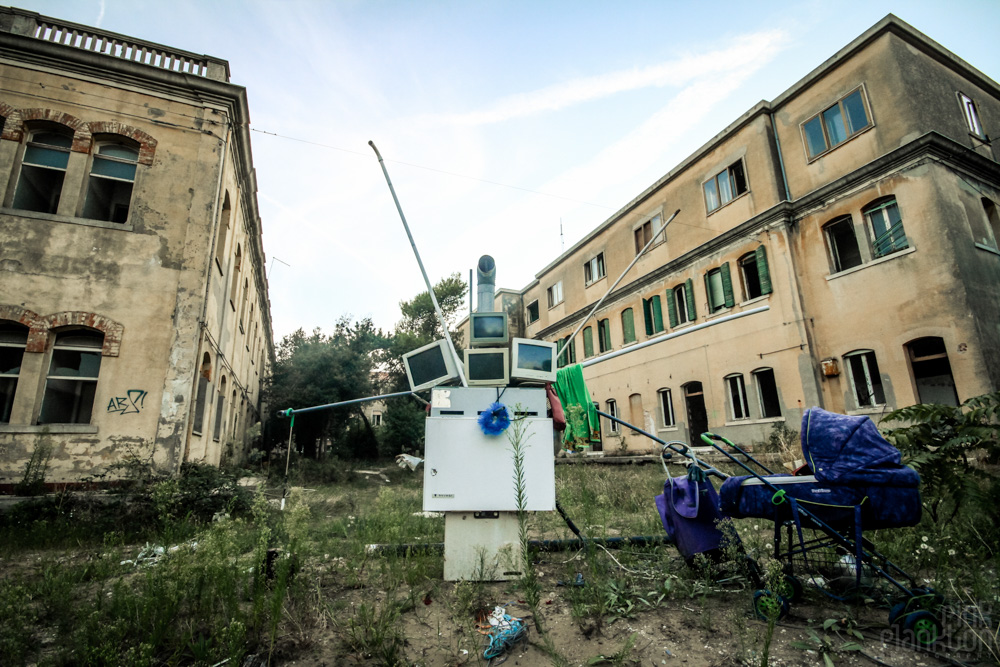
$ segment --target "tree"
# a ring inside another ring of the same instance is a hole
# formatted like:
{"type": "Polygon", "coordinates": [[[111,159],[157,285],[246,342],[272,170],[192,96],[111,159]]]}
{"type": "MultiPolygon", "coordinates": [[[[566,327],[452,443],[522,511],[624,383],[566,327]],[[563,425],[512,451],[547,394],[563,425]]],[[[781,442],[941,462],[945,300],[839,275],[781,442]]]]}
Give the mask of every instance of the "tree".
{"type": "MultiPolygon", "coordinates": [[[[380,383],[383,393],[406,391],[409,387],[402,361],[404,354],[443,337],[443,330],[428,291],[423,291],[408,301],[399,302],[403,318],[398,322],[390,343],[377,355],[383,372],[380,383]]],[[[395,399],[387,402],[380,438],[383,452],[389,454],[404,452],[422,452],[425,410],[423,405],[412,399],[395,399]]],[[[457,272],[439,281],[434,287],[434,292],[442,311],[448,330],[452,329],[458,311],[465,302],[468,286],[457,272]]],[[[463,344],[461,337],[452,332],[453,342],[458,350],[463,344]]]]}
{"type": "MultiPolygon", "coordinates": [[[[276,350],[276,362],[265,389],[269,405],[280,410],[291,408],[298,409],[366,397],[376,393],[372,375],[376,359],[376,351],[386,346],[388,340],[367,317],[354,324],[346,315],[338,321],[332,334],[327,336],[317,327],[309,336],[301,329],[285,337],[276,350]]],[[[373,434],[362,414],[362,423],[367,434],[348,433],[351,414],[361,414],[360,406],[349,406],[296,415],[295,424],[296,439],[307,456],[317,457],[317,440],[328,437],[336,443],[346,443],[350,454],[358,458],[377,458],[377,445],[373,434]]],[[[287,438],[287,424],[282,430],[287,438]]]]}

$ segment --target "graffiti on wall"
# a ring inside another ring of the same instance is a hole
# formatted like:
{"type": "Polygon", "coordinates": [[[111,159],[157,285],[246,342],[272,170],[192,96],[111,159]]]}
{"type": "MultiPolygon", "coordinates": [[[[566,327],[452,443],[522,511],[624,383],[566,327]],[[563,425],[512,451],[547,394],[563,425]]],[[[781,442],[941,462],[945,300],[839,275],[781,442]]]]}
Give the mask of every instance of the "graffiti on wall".
{"type": "Polygon", "coordinates": [[[116,413],[121,415],[139,413],[143,406],[147,392],[143,390],[134,389],[128,390],[125,396],[115,397],[110,399],[107,409],[107,413],[116,413]]]}

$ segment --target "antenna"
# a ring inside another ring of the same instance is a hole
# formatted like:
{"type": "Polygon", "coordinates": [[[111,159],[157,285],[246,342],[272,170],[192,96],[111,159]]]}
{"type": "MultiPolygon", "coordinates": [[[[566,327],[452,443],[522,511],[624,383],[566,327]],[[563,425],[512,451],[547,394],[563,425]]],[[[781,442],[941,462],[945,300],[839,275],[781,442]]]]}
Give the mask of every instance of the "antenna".
{"type": "Polygon", "coordinates": [[[562,219],[560,216],[560,239],[561,247],[560,254],[565,251],[562,219]]]}

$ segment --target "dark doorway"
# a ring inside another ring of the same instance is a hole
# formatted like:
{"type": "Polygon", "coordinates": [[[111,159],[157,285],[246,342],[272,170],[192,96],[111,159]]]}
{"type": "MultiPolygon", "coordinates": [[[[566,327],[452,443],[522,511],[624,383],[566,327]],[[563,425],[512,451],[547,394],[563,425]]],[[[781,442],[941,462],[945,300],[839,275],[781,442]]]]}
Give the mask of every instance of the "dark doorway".
{"type": "Polygon", "coordinates": [[[702,385],[700,382],[692,382],[683,386],[686,404],[690,446],[699,446],[703,444],[700,438],[701,434],[708,431],[708,423],[702,385]]]}
{"type": "Polygon", "coordinates": [[[923,404],[931,403],[958,407],[959,402],[954,380],[943,339],[938,337],[927,337],[914,340],[906,345],[919,402],[923,404]]]}

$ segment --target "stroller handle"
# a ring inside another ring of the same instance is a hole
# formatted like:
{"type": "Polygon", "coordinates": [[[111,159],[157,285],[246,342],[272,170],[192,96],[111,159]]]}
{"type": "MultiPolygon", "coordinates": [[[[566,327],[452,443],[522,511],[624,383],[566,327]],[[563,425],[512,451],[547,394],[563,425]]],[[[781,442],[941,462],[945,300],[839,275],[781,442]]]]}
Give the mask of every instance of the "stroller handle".
{"type": "Polygon", "coordinates": [[[701,440],[705,443],[719,451],[736,463],[752,474],[757,474],[742,462],[738,460],[716,443],[721,442],[733,449],[746,458],[751,461],[767,474],[774,474],[771,470],[743,449],[723,436],[709,432],[701,433],[701,440]]]}

